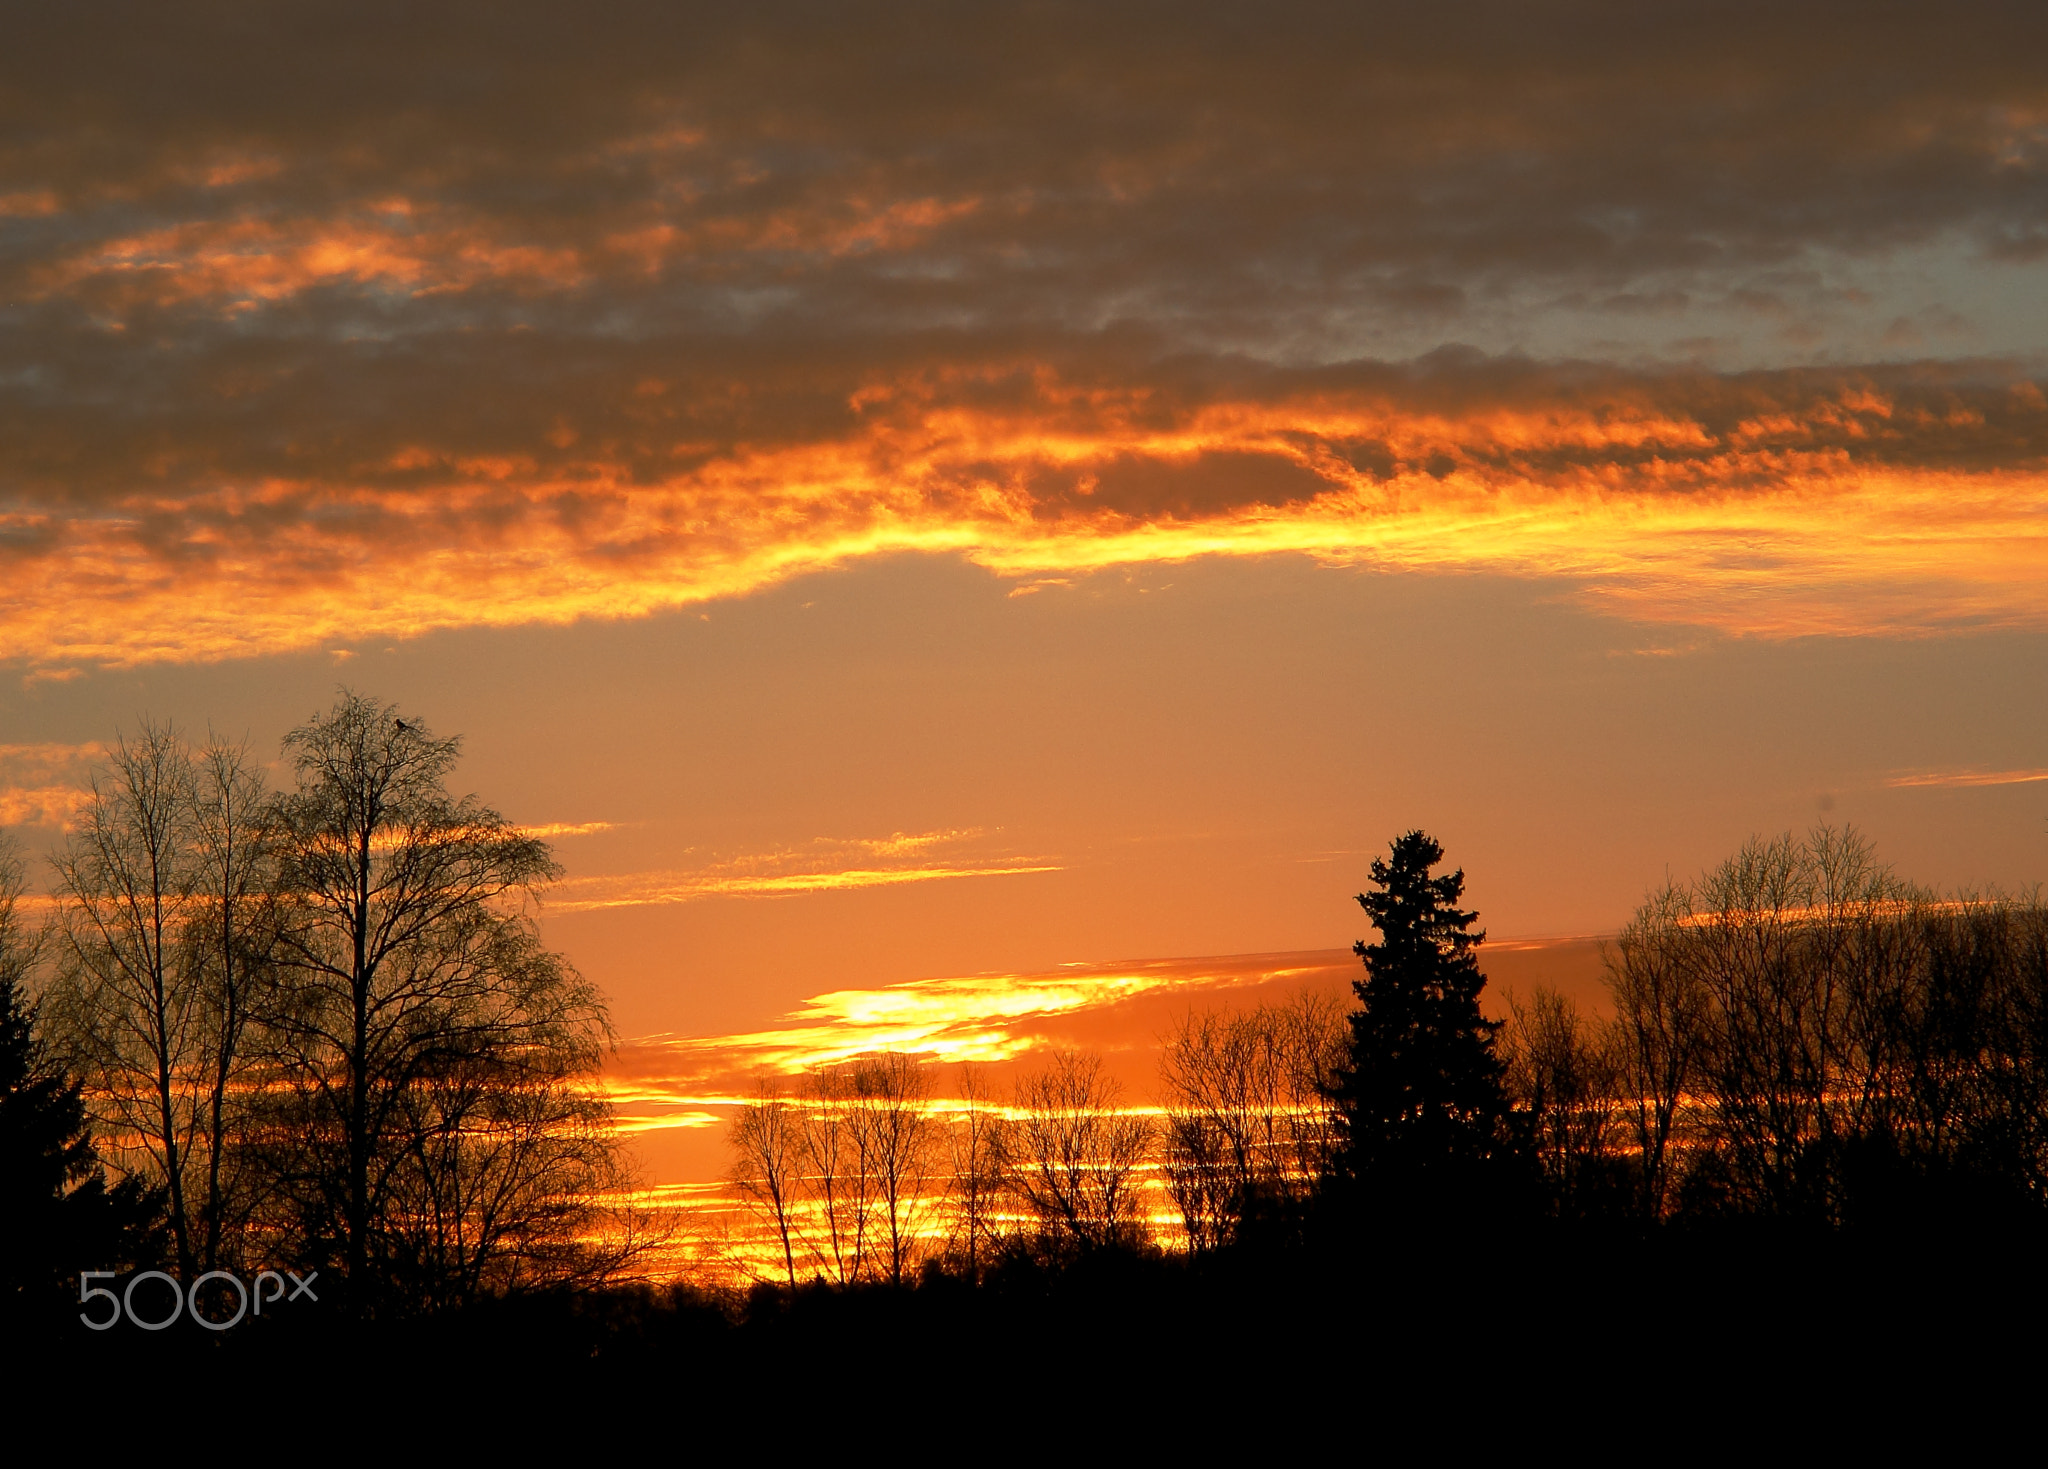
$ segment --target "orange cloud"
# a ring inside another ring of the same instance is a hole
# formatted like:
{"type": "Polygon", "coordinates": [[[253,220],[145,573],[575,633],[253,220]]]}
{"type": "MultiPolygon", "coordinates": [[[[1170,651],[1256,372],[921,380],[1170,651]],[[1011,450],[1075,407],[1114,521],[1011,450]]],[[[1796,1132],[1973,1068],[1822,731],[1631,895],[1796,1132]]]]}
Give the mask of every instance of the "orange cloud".
{"type": "Polygon", "coordinates": [[[1155,1040],[1176,1005],[1310,984],[1333,988],[1347,981],[1357,961],[1346,951],[1295,953],[1070,965],[1038,973],[948,977],[815,995],[775,1026],[759,1031],[708,1037],[648,1037],[623,1045],[606,1079],[607,1093],[619,1115],[641,1131],[710,1125],[697,1118],[721,1115],[739,1100],[762,1071],[790,1074],[880,1051],[908,1052],[935,1063],[971,1062],[1001,1066],[1049,1045],[1085,1043],[1134,1056],[1133,1099],[1140,1103],[1152,1090],[1150,1070],[1155,1040]]]}
{"type": "Polygon", "coordinates": [[[617,829],[618,823],[594,821],[579,823],[550,823],[519,825],[514,828],[522,836],[544,840],[595,834],[617,829]]]}
{"type": "Polygon", "coordinates": [[[970,976],[912,981],[875,990],[834,991],[811,998],[781,1026],[766,1031],[670,1043],[673,1047],[791,1073],[877,1051],[910,1051],[946,1061],[1005,1061],[1043,1042],[1031,1032],[1049,1018],[1123,1004],[1140,997],[1174,991],[1225,989],[1292,979],[1329,968],[1327,955],[1239,956],[1227,960],[1151,961],[1130,965],[1073,965],[1040,974],[970,976]]]}
{"type": "Polygon", "coordinates": [[[579,912],[622,907],[663,906],[723,897],[769,897],[960,879],[1034,874],[1062,870],[1059,864],[1039,858],[943,856],[941,851],[975,842],[986,834],[979,829],[954,829],[923,833],[896,833],[884,838],[842,839],[820,838],[801,848],[737,857],[692,870],[633,873],[571,878],[553,887],[548,905],[555,912],[579,912]]]}
{"type": "Polygon", "coordinates": [[[610,908],[669,905],[716,897],[788,896],[806,893],[969,878],[1022,875],[1063,870],[1058,865],[1018,863],[987,866],[934,866],[909,868],[855,869],[760,876],[721,876],[686,873],[656,873],[568,880],[559,886],[549,905],[556,912],[576,912],[610,908]]]}
{"type": "Polygon", "coordinates": [[[448,89],[470,37],[420,34],[364,54],[377,86],[279,79],[280,57],[327,54],[311,33],[252,62],[241,33],[138,26],[86,38],[18,82],[21,115],[65,120],[9,154],[0,419],[11,497],[0,517],[0,658],[52,678],[75,666],[220,659],[466,626],[645,616],[890,551],[962,556],[1032,590],[1096,568],[1208,556],[1302,555],[1345,564],[1561,578],[1616,614],[1761,636],[2039,625],[2044,396],[2012,363],[1895,364],[1906,339],[1983,353],[2035,351],[2047,111],[2023,41],[1934,19],[1858,36],[1870,86],[1814,90],[1845,30],[1810,24],[1762,46],[1736,26],[1589,35],[1376,18],[1251,45],[1218,14],[1187,13],[1167,35],[1044,17],[945,34],[900,18],[844,34],[766,20],[500,39],[498,87],[448,89]],[[1587,361],[1883,364],[1727,377],[1586,365],[1587,361]],[[905,23],[934,60],[911,75],[898,65],[905,23]]]}
{"type": "Polygon", "coordinates": [[[575,251],[492,239],[473,226],[426,227],[415,209],[401,201],[385,201],[362,217],[288,220],[207,219],[99,243],[89,250],[45,268],[35,277],[39,295],[83,292],[117,311],[203,300],[231,312],[280,301],[328,284],[370,286],[417,295],[465,289],[487,282],[525,284],[553,289],[573,287],[584,275],[575,251]]]}
{"type": "Polygon", "coordinates": [[[90,800],[90,793],[78,787],[63,785],[45,785],[36,787],[0,786],[0,826],[24,824],[46,826],[69,831],[76,813],[90,800]]]}
{"type": "Polygon", "coordinates": [[[104,757],[106,749],[95,741],[79,745],[58,743],[0,744],[0,826],[35,825],[70,831],[77,813],[92,799],[85,772],[90,763],[104,757]]]}
{"type": "Polygon", "coordinates": [[[1887,787],[1902,788],[1925,787],[1980,787],[2019,784],[2048,781],[2048,769],[2032,769],[1991,772],[1970,770],[1923,772],[1896,776],[1884,781],[1887,787]]]}
{"type": "Polygon", "coordinates": [[[479,624],[510,625],[638,616],[748,593],[808,571],[904,550],[959,556],[1032,587],[1095,569],[1216,556],[1302,555],[1341,565],[1569,578],[1587,603],[1630,618],[1768,637],[1826,634],[1916,635],[1957,627],[2048,626],[2048,477],[2034,448],[2048,441],[2048,415],[2001,388],[1995,432],[1941,417],[1856,385],[1720,427],[1678,387],[1661,402],[1641,394],[1430,409],[1369,393],[1335,391],[1173,406],[1149,387],[1089,388],[1040,370],[1024,398],[1008,407],[974,402],[975,380],[930,375],[873,384],[857,396],[854,431],[822,442],[739,444],[709,455],[679,442],[696,464],[652,481],[601,455],[566,468],[519,455],[459,456],[419,445],[393,461],[424,484],[361,486],[279,478],[192,492],[136,493],[100,515],[0,517],[27,543],[0,604],[0,657],[37,666],[213,659],[479,624]]]}
{"type": "MultiPolygon", "coordinates": [[[[524,236],[517,225],[425,201],[396,196],[363,200],[326,215],[291,217],[213,217],[102,240],[37,268],[30,278],[36,299],[76,296],[117,314],[194,302],[232,316],[331,286],[367,287],[412,299],[502,286],[521,291],[565,292],[624,270],[652,275],[711,253],[784,253],[824,259],[904,250],[980,209],[978,198],[822,199],[768,213],[663,218],[571,244],[539,244],[524,236]]],[[[0,216],[58,214],[56,197],[47,192],[0,195],[0,216]]],[[[264,168],[246,163],[209,169],[204,180],[214,188],[268,176],[264,168]]]]}

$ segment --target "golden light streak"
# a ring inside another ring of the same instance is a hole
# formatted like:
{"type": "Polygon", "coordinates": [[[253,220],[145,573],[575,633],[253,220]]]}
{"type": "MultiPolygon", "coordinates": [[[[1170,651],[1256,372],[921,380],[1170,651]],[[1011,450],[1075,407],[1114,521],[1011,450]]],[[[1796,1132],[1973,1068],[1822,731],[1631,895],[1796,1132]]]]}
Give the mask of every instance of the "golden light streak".
{"type": "Polygon", "coordinates": [[[613,908],[670,905],[723,897],[772,897],[956,879],[1035,874],[1063,870],[1057,862],[1035,857],[968,856],[942,857],[939,850],[974,843],[988,834],[982,828],[960,828],[868,838],[818,838],[803,847],[741,856],[693,870],[628,873],[568,879],[554,888],[548,904],[553,911],[571,913],[613,908]]]}
{"type": "Polygon", "coordinates": [[[1946,788],[2000,786],[2048,781],[2048,768],[1994,772],[1972,771],[1946,771],[1924,772],[1897,776],[1886,780],[1885,786],[1895,788],[1940,787],[1946,788]]]}
{"type": "Polygon", "coordinates": [[[552,911],[569,913],[611,908],[672,905],[719,897],[768,897],[956,879],[1023,875],[1064,870],[1057,863],[1018,863],[983,866],[933,866],[914,868],[860,869],[761,876],[705,876],[682,873],[659,873],[569,880],[558,887],[548,903],[552,911]],[[601,896],[579,897],[575,893],[611,889],[601,896]]]}
{"type": "Polygon", "coordinates": [[[993,974],[923,979],[873,989],[832,991],[809,998],[779,1026],[765,1030],[710,1037],[652,1038],[635,1043],[622,1077],[629,1080],[662,1073],[743,1075],[763,1069],[790,1074],[880,1051],[901,1051],[948,1063],[1009,1061],[1045,1043],[1038,1031],[1049,1020],[1120,1005],[1142,997],[1283,983],[1349,967],[1347,954],[1312,953],[1153,961],[1121,965],[1073,965],[1033,974],[993,974]]]}
{"type": "Polygon", "coordinates": [[[1995,898],[1924,899],[1906,898],[1848,902],[1834,905],[1790,905],[1744,909],[1712,910],[1681,915],[1675,921],[1679,927],[1702,928],[1729,925],[1738,927],[1761,922],[1781,923],[1796,926],[1829,922],[1851,922],[1916,915],[1951,915],[1979,908],[1996,908],[2003,900],[1995,898]]]}
{"type": "Polygon", "coordinates": [[[619,823],[599,821],[576,823],[550,823],[523,825],[516,825],[512,829],[520,835],[541,840],[595,834],[618,829],[619,823]]]}
{"type": "Polygon", "coordinates": [[[714,1113],[694,1111],[646,1116],[615,1110],[613,1114],[613,1124],[620,1132],[631,1135],[649,1132],[723,1126],[725,1119],[714,1113]]]}

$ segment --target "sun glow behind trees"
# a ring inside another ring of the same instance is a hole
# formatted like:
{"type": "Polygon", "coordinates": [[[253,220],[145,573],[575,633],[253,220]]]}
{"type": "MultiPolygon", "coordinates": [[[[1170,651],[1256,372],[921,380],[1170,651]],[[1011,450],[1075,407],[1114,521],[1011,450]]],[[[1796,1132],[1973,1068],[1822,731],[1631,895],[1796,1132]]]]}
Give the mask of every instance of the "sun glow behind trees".
{"type": "MultiPolygon", "coordinates": [[[[1740,4],[1615,20],[1615,5],[1177,7],[1173,24],[1118,6],[695,10],[624,0],[604,26],[516,3],[484,27],[432,10],[339,26],[302,13],[40,13],[0,65],[0,681],[0,817],[36,853],[78,852],[98,819],[86,772],[145,710],[195,732],[218,714],[266,753],[341,670],[466,729],[506,847],[552,841],[571,869],[544,894],[515,881],[471,914],[530,979],[573,957],[635,1042],[563,1051],[556,1118],[626,1139],[646,1172],[584,1189],[732,1220],[720,1135],[764,1080],[823,1115],[932,1121],[956,1155],[1027,1119],[1022,1084],[1091,1098],[1068,1111],[1161,1130],[1133,1174],[1159,1238],[1222,1239],[1221,1201],[1273,1187],[1244,1146],[1305,1106],[1251,1016],[1343,995],[1360,841],[1419,826],[1446,838],[1497,934],[1612,933],[1652,876],[1824,814],[1883,832],[1905,866],[1959,895],[2040,880],[2048,625],[2047,12],[2006,4],[1942,14],[1740,4]],[[1160,1052],[1228,1090],[1291,1098],[1280,1111],[1168,1095],[1160,1052]]],[[[1562,1200],[1594,1199],[1627,1134],[1594,945],[1492,943],[1481,960],[1562,1200]]],[[[973,1164],[968,1255],[1009,1215],[1059,1213],[973,1164]]],[[[1912,896],[1863,917],[1974,932],[2000,905],[1912,896]]],[[[108,883],[76,866],[71,896],[23,894],[17,917],[80,919],[108,883]]],[[[162,1013],[164,1068],[196,1074],[222,1047],[162,1013]]],[[[1701,901],[1657,931],[1679,953],[1729,928],[1729,909],[1701,901]]],[[[300,1022],[347,1010],[298,955],[300,1022]]],[[[1780,937],[1829,918],[1790,900],[1771,912],[1780,937]]],[[[148,1108],[102,1106],[120,1153],[148,1108]]],[[[373,866],[414,849],[389,830],[358,845],[373,866]]],[[[891,1206],[896,1242],[952,1230],[891,1206]]],[[[1691,1148],[1713,1130],[1696,1093],[1679,1112],[1691,1148]]],[[[757,1242],[692,1233],[693,1261],[757,1242]]]]}

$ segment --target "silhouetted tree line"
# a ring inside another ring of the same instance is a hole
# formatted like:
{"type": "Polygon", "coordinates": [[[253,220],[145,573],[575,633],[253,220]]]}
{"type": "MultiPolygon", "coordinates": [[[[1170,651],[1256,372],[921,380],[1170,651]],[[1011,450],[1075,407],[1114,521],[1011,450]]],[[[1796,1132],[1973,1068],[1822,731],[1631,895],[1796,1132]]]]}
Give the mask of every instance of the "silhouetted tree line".
{"type": "Polygon", "coordinates": [[[1550,1225],[1647,1232],[1741,1221],[1820,1228],[2042,1223],[2048,1196],[2048,911],[2035,898],[1939,897],[1897,880],[1853,831],[1756,841],[1697,882],[1653,894],[1606,954],[1611,1014],[1588,1016],[1551,988],[1508,998],[1504,1021],[1485,1016],[1477,914],[1462,909],[1463,872],[1441,872],[1442,848],[1421,831],[1397,839],[1359,898],[1379,937],[1355,946],[1364,966],[1351,1013],[1314,994],[1246,1010],[1189,1013],[1163,1043],[1158,1117],[1125,1105],[1093,1056],[1058,1052],[1001,1100],[967,1067],[956,1099],[931,1101],[927,1071],[906,1056],[874,1056],[808,1075],[786,1097],[772,1081],[734,1123],[735,1181],[773,1230],[783,1283],[905,1281],[914,1265],[975,1278],[1011,1258],[1064,1262],[1093,1251],[1182,1247],[1195,1260],[1235,1251],[1347,1248],[1358,1239],[1466,1240],[1550,1225]]]}
{"type": "MultiPolygon", "coordinates": [[[[8,1254],[14,1291],[42,1290],[80,1267],[159,1259],[185,1272],[286,1259],[348,1278],[361,1316],[426,1317],[460,1304],[465,1342],[556,1353],[567,1372],[593,1362],[791,1362],[818,1347],[1003,1325],[1033,1352],[1064,1351],[1076,1321],[1138,1310],[1156,1333],[1334,1332],[1331,1313],[1372,1314],[1392,1341],[1453,1340],[1473,1313],[1600,1311],[1637,1327],[1733,1291],[1785,1302],[1835,1267],[1830,1244],[1944,1223],[1984,1240],[2037,1238],[2048,1171],[2048,912],[2035,897],[1935,896],[1895,879],[1852,831],[1756,842],[1696,882],[1654,893],[1607,952],[1608,1007],[1586,1015],[1552,989],[1509,998],[1500,1021],[1483,1012],[1482,932],[1435,840],[1411,831],[1371,864],[1353,1008],[1322,997],[1184,1015],[1161,1047],[1159,1106],[1135,1105],[1093,1054],[1053,1051],[1000,1096],[972,1065],[949,1074],[907,1055],[877,1054],[762,1083],[731,1124],[732,1180],[773,1260],[752,1289],[617,1284],[631,1241],[606,1225],[619,1159],[589,1085],[607,1039],[601,1002],[536,936],[520,900],[554,872],[544,848],[443,784],[456,745],[350,695],[288,738],[294,789],[264,793],[242,753],[216,743],[195,753],[156,727],[117,749],[66,851],[50,921],[25,923],[19,863],[0,873],[0,1115],[13,1238],[61,1242],[8,1254]],[[1464,1267],[1476,1249],[1526,1250],[1537,1240],[1580,1287],[1540,1268],[1482,1276],[1464,1267]]],[[[1865,1291],[1866,1272],[1842,1267],[1836,1303],[1865,1291]]]]}
{"type": "Polygon", "coordinates": [[[877,1280],[899,1285],[927,1267],[978,1278],[988,1266],[1021,1248],[1059,1259],[1108,1248],[1141,1246],[1148,1236],[1138,1176],[1154,1136],[1151,1120],[1121,1106],[1121,1089],[1093,1054],[1062,1051],[1020,1081],[1009,1104],[996,1104],[974,1066],[959,1068],[959,1097],[936,1102],[930,1096],[931,1073],[907,1055],[885,1053],[809,1072],[790,1095],[770,1076],[730,1126],[734,1185],[755,1207],[771,1236],[787,1286],[814,1280],[843,1286],[877,1280]]]}
{"type": "Polygon", "coordinates": [[[1908,1222],[2038,1222],[2048,1195],[2048,911],[2036,896],[1936,895],[1897,879],[1854,831],[1820,828],[1805,839],[1758,840],[1692,885],[1669,885],[1642,905],[1608,956],[1612,1019],[1592,1021],[1546,992],[1516,1013],[1504,1040],[1511,1095],[1530,1123],[1549,1210],[1565,1217],[1630,1211],[1647,1221],[1751,1215],[1835,1227],[1908,1222]]]}
{"type": "Polygon", "coordinates": [[[216,739],[194,749],[170,725],[149,723],[113,747],[55,867],[50,919],[33,927],[17,916],[26,884],[16,859],[0,874],[0,1138],[7,1150],[8,1219],[95,1219],[91,1225],[42,1224],[32,1256],[44,1276],[163,1262],[188,1281],[209,1270],[322,1269],[328,1292],[360,1316],[440,1310],[495,1293],[603,1280],[631,1242],[606,1226],[605,1201],[622,1183],[621,1161],[594,1081],[611,1034],[598,992],[540,942],[527,902],[557,872],[546,847],[445,783],[460,747],[386,705],[348,692],[284,740],[292,787],[270,793],[247,748],[216,739]]]}

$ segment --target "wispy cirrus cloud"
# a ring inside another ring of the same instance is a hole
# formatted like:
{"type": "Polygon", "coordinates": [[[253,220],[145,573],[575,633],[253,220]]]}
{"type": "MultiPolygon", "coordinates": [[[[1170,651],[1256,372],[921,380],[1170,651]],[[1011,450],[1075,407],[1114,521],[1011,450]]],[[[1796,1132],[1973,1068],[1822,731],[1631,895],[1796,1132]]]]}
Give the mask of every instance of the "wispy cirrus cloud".
{"type": "Polygon", "coordinates": [[[1889,788],[1970,788],[2048,782],[2048,769],[2023,769],[2002,771],[1958,770],[1914,772],[1889,777],[1884,783],[1889,788]]]}
{"type": "Polygon", "coordinates": [[[730,858],[696,868],[570,878],[552,887],[547,907],[555,913],[573,913],[628,907],[665,906],[721,898],[767,898],[955,880],[1048,873],[1062,870],[1061,863],[1041,858],[971,855],[958,849],[975,846],[985,833],[978,829],[957,829],[862,839],[819,838],[800,847],[730,858]]]}

